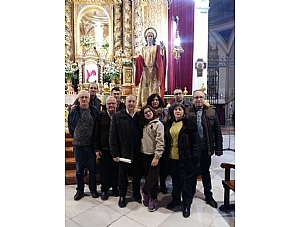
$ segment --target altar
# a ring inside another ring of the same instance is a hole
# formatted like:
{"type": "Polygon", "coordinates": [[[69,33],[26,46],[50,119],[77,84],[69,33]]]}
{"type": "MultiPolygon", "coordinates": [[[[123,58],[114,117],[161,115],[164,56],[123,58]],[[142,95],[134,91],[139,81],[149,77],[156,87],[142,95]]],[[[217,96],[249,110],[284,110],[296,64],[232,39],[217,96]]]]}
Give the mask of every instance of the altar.
{"type": "MultiPolygon", "coordinates": [[[[107,82],[110,89],[114,86],[119,86],[122,90],[122,95],[133,94],[137,94],[137,88],[134,84],[135,74],[135,59],[141,52],[141,50],[145,43],[144,31],[149,27],[155,27],[159,40],[163,41],[167,44],[168,36],[167,24],[168,6],[168,1],[162,0],[157,0],[152,3],[153,0],[146,1],[136,0],[138,1],[122,0],[118,1],[108,0],[69,0],[65,2],[65,63],[76,65],[75,69],[68,72],[68,76],[77,70],[78,74],[72,80],[72,84],[66,84],[66,95],[73,87],[76,93],[84,88],[85,84],[92,83],[97,83],[99,87],[99,94],[104,95],[104,86],[107,82]]],[[[66,98],[66,104],[69,104],[74,98],[68,95],[66,98]]]]}

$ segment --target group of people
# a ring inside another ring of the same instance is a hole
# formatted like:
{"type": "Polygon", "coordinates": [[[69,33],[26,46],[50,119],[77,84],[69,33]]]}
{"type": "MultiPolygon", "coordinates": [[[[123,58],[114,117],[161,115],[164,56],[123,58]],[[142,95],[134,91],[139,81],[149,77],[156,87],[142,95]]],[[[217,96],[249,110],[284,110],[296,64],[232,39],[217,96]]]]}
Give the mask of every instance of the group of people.
{"type": "Polygon", "coordinates": [[[196,189],[197,178],[201,173],[206,203],[217,209],[217,202],[213,199],[211,179],[210,175],[211,155],[223,155],[223,140],[218,117],[214,109],[205,105],[205,94],[200,90],[194,90],[192,102],[185,99],[181,88],[175,88],[174,93],[174,103],[168,108],[164,108],[164,103],[160,95],[156,93],[149,96],[146,103],[140,110],[136,108],[137,104],[137,97],[132,94],[126,95],[125,106],[118,109],[122,105],[114,95],[118,93],[118,89],[112,90],[110,95],[106,100],[105,109],[100,112],[98,108],[91,103],[91,94],[87,91],[80,91],[78,95],[78,104],[71,107],[69,112],[68,121],[69,132],[73,139],[73,148],[76,164],[77,191],[73,199],[78,200],[84,196],[84,168],[88,166],[89,178],[89,188],[93,198],[99,197],[96,187],[96,165],[99,160],[100,169],[101,199],[106,201],[109,196],[108,192],[111,187],[114,196],[119,196],[118,204],[121,209],[126,206],[126,198],[129,181],[128,176],[132,175],[132,188],[134,200],[147,206],[149,211],[155,211],[158,203],[157,197],[159,186],[162,193],[167,194],[166,179],[169,174],[172,180],[172,200],[166,207],[171,209],[183,203],[182,215],[186,218],[190,216],[190,209],[196,189]],[[145,183],[141,189],[141,182],[143,175],[145,179],[145,183]]]}

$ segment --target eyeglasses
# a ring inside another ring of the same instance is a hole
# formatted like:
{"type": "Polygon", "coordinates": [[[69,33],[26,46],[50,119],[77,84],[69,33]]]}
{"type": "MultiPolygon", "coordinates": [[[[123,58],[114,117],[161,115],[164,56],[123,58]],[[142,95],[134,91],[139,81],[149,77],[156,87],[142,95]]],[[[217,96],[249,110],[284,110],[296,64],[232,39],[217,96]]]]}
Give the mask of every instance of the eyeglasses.
{"type": "Polygon", "coordinates": [[[206,97],[201,96],[197,96],[193,98],[196,99],[202,99],[206,97]]]}
{"type": "Polygon", "coordinates": [[[181,91],[180,93],[174,93],[174,96],[182,95],[181,91]]]}
{"type": "Polygon", "coordinates": [[[152,112],[151,110],[147,110],[149,111],[145,111],[144,114],[145,115],[152,112]]]}
{"type": "Polygon", "coordinates": [[[82,96],[78,98],[84,99],[88,99],[90,97],[86,96],[82,96]]]}

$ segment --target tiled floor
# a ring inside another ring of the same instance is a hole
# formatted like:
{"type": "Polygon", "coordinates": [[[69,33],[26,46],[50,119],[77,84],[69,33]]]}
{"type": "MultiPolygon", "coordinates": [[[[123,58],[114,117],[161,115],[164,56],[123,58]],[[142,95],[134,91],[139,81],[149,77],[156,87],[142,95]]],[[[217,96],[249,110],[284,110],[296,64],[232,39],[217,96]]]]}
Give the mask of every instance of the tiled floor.
{"type": "MultiPolygon", "coordinates": [[[[124,208],[118,208],[118,197],[111,196],[108,200],[102,201],[100,197],[96,199],[91,197],[87,185],[85,189],[86,196],[77,202],[73,198],[76,191],[76,185],[65,185],[65,227],[93,227],[98,226],[103,227],[107,226],[116,227],[143,227],[147,226],[152,227],[180,226],[223,227],[231,227],[235,226],[235,211],[222,212],[218,209],[213,208],[205,203],[203,191],[202,182],[198,181],[196,194],[195,194],[191,209],[191,214],[189,218],[183,218],[182,213],[179,207],[169,210],[164,207],[171,201],[171,197],[170,193],[172,187],[171,180],[168,176],[167,182],[168,194],[164,195],[160,192],[158,198],[159,204],[158,209],[154,212],[149,212],[145,206],[131,200],[131,190],[128,190],[127,200],[127,206],[124,208]]],[[[223,204],[223,189],[221,181],[224,177],[224,169],[220,168],[220,163],[224,162],[235,163],[235,152],[226,149],[222,157],[212,156],[211,174],[213,187],[213,195],[219,206],[223,204]]],[[[229,147],[229,136],[224,134],[224,149],[229,147]]],[[[230,148],[235,148],[235,136],[231,134],[230,143],[230,148]]],[[[231,191],[230,202],[235,203],[235,194],[231,191]]],[[[235,171],[231,169],[233,180],[235,175],[235,171]]],[[[98,186],[98,192],[100,192],[100,186],[98,186]]]]}

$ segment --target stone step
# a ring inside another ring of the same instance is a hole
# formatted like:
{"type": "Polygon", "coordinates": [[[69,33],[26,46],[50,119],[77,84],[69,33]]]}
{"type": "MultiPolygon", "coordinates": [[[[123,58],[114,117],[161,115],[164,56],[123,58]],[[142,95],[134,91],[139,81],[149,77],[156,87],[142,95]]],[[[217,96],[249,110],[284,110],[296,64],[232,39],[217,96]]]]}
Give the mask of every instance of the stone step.
{"type": "MultiPolygon", "coordinates": [[[[65,185],[76,185],[76,170],[65,170],[65,185]]],[[[97,184],[100,184],[100,174],[97,174],[96,176],[96,180],[97,184]]],[[[87,184],[88,184],[88,176],[89,176],[87,172],[87,176],[84,177],[84,183],[87,184]]]]}

